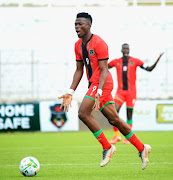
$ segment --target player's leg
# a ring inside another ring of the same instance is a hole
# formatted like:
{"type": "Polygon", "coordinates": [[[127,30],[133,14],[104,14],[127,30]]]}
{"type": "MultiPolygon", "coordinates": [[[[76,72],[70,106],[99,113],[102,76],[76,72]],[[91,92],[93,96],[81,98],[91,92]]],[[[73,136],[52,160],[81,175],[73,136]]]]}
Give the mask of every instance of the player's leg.
{"type": "MultiPolygon", "coordinates": [[[[133,108],[128,108],[127,106],[127,112],[126,110],[127,114],[127,123],[130,127],[132,130],[132,122],[133,122],[132,118],[133,112],[133,108]]],[[[124,136],[123,143],[124,144],[130,144],[130,143],[124,136]]]]}
{"type": "MultiPolygon", "coordinates": [[[[101,144],[103,148],[103,157],[100,166],[102,167],[106,165],[110,160],[112,155],[116,150],[115,146],[111,145],[108,141],[103,132],[100,128],[94,117],[91,114],[92,108],[94,104],[95,99],[95,95],[97,91],[98,86],[93,86],[91,85],[82,102],[81,106],[80,106],[78,115],[79,117],[93,133],[93,134],[101,144]]],[[[103,92],[104,94],[104,91],[103,92]]]]}
{"type": "MultiPolygon", "coordinates": [[[[127,91],[126,94],[126,100],[127,112],[126,110],[127,114],[127,123],[130,127],[132,129],[133,120],[132,118],[133,114],[133,110],[136,100],[136,91],[127,91]]],[[[123,144],[130,144],[130,143],[125,137],[123,140],[123,144]]]]}
{"type": "MultiPolygon", "coordinates": [[[[123,93],[119,90],[117,90],[114,100],[115,104],[116,111],[119,113],[120,110],[122,105],[123,105],[124,101],[123,93]]],[[[113,126],[114,135],[111,140],[110,142],[111,144],[115,144],[120,141],[121,141],[121,137],[119,129],[117,127],[113,126]]]]}
{"type": "MultiPolygon", "coordinates": [[[[102,167],[106,165],[110,160],[113,153],[115,153],[116,149],[115,146],[111,145],[108,141],[103,132],[100,128],[94,117],[91,114],[92,108],[94,104],[95,99],[95,95],[97,91],[98,87],[98,85],[91,85],[83,100],[81,105],[79,109],[79,117],[87,126],[93,133],[93,134],[101,144],[103,148],[103,157],[100,166],[102,167]]],[[[105,93],[104,89],[102,94],[106,94],[105,93]]],[[[113,85],[110,91],[110,93],[113,87],[113,85]]]]}
{"type": "Polygon", "coordinates": [[[131,131],[131,130],[128,124],[118,116],[118,112],[117,114],[115,107],[115,104],[107,104],[101,111],[103,115],[107,118],[110,124],[118,128],[120,131],[124,136],[128,135],[131,131]]]}
{"type": "Polygon", "coordinates": [[[80,106],[78,113],[79,119],[94,133],[100,130],[100,127],[93,116],[91,115],[93,104],[94,106],[94,100],[84,97],[84,98],[80,106]]]}
{"type": "Polygon", "coordinates": [[[95,119],[91,114],[93,105],[94,105],[94,99],[91,99],[87,97],[84,97],[84,98],[79,109],[78,115],[81,121],[90,129],[93,134],[101,144],[104,150],[105,149],[109,149],[111,146],[111,145],[107,140],[102,130],[99,125],[95,119]]]}
{"type": "MultiPolygon", "coordinates": [[[[114,134],[114,145],[116,143],[115,140],[116,138],[118,142],[119,140],[120,142],[121,138],[120,133],[118,129],[119,128],[117,128],[113,126],[114,134]]],[[[117,105],[115,100],[114,103],[115,101],[115,107],[118,114],[120,110],[122,105],[118,104],[117,105]]]]}
{"type": "Polygon", "coordinates": [[[130,127],[132,130],[133,121],[132,116],[133,118],[133,108],[131,108],[127,107],[127,123],[130,127]]]}
{"type": "Polygon", "coordinates": [[[120,131],[130,142],[132,144],[136,147],[139,152],[139,156],[141,157],[142,161],[142,169],[145,169],[148,163],[148,154],[151,150],[151,147],[148,145],[144,145],[136,136],[131,129],[128,124],[119,117],[115,109],[115,108],[114,104],[107,104],[101,111],[103,115],[107,118],[110,124],[117,127],[120,131]]]}
{"type": "MultiPolygon", "coordinates": [[[[121,137],[119,129],[117,127],[113,126],[114,135],[110,141],[111,144],[115,144],[120,141],[121,141],[121,137]]],[[[116,111],[119,113],[121,106],[120,104],[115,104],[116,111]]]]}
{"type": "Polygon", "coordinates": [[[135,105],[136,99],[136,91],[127,91],[126,103],[127,109],[127,122],[132,129],[133,119],[132,120],[133,117],[133,109],[135,105]]]}

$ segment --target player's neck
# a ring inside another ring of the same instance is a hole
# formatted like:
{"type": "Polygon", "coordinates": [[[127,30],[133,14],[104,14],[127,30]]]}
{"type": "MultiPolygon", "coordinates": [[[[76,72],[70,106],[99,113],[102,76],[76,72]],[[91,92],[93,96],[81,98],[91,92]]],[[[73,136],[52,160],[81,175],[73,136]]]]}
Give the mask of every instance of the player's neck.
{"type": "Polygon", "coordinates": [[[87,33],[83,38],[82,36],[82,43],[85,44],[89,41],[92,35],[92,33],[91,32],[87,33]]]}
{"type": "Polygon", "coordinates": [[[129,56],[123,56],[122,59],[126,61],[131,57],[129,56]]]}

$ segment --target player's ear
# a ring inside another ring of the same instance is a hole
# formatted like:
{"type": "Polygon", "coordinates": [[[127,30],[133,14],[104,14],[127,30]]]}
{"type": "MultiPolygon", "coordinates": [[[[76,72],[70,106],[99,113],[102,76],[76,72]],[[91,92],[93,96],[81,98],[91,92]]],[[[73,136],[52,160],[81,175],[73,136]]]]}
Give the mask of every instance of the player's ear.
{"type": "Polygon", "coordinates": [[[90,29],[91,27],[91,23],[89,21],[88,26],[90,29]]]}

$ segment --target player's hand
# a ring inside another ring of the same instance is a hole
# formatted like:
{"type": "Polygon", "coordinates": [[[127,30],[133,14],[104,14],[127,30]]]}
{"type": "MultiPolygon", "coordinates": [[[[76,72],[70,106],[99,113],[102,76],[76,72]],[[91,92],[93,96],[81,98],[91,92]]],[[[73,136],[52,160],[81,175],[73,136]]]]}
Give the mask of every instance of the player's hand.
{"type": "Polygon", "coordinates": [[[101,94],[97,93],[95,95],[95,101],[94,105],[92,109],[95,109],[96,112],[99,111],[100,107],[99,100],[100,99],[100,95],[101,94]]]}
{"type": "Polygon", "coordinates": [[[161,54],[160,52],[160,56],[159,54],[158,60],[161,58],[164,53],[163,51],[161,54]]]}
{"type": "Polygon", "coordinates": [[[60,97],[57,98],[62,99],[63,97],[63,101],[60,107],[62,110],[63,104],[64,106],[64,112],[67,110],[68,113],[69,106],[69,104],[71,108],[72,95],[68,94],[64,94],[66,95],[63,95],[60,97]]]}

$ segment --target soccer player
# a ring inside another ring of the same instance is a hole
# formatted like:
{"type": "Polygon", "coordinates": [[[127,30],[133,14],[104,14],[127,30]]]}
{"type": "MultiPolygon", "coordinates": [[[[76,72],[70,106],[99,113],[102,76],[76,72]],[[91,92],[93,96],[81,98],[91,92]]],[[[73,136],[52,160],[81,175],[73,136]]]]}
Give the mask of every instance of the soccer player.
{"type": "MultiPolygon", "coordinates": [[[[119,112],[121,107],[122,106],[124,102],[126,102],[127,114],[127,122],[131,129],[132,128],[132,124],[133,120],[132,121],[133,109],[135,104],[136,98],[136,70],[138,66],[147,71],[152,71],[156,66],[160,59],[163,54],[163,53],[160,54],[155,63],[151,66],[145,66],[143,61],[140,60],[136,58],[129,56],[129,45],[126,43],[122,45],[122,49],[121,51],[123,55],[121,58],[112,60],[108,65],[108,69],[115,67],[117,71],[118,88],[117,89],[114,99],[115,105],[117,112],[119,112]]],[[[117,128],[113,126],[114,134],[111,141],[110,142],[111,144],[115,144],[121,140],[120,132],[119,132],[118,128],[117,128]]],[[[128,144],[130,143],[125,137],[123,140],[123,144],[128,144]]]]}
{"type": "Polygon", "coordinates": [[[75,44],[76,64],[76,70],[74,74],[72,83],[68,92],[60,97],[59,98],[63,98],[63,103],[62,101],[61,108],[64,104],[64,111],[69,110],[69,104],[71,107],[72,96],[78,85],[83,75],[83,67],[85,66],[87,74],[89,85],[89,89],[84,97],[79,109],[78,115],[80,119],[87,126],[103,147],[103,157],[100,166],[102,167],[106,165],[110,160],[112,155],[116,150],[115,146],[110,144],[108,141],[99,125],[95,119],[91,114],[92,110],[96,111],[100,110],[102,113],[108,120],[110,124],[118,128],[123,135],[136,147],[142,160],[142,169],[145,169],[148,163],[148,154],[151,150],[150,145],[144,144],[140,141],[132,131],[128,124],[124,120],[120,119],[116,111],[114,101],[111,92],[113,88],[113,80],[111,74],[108,70],[108,64],[107,62],[109,57],[108,52],[108,47],[106,43],[97,35],[91,33],[90,29],[92,24],[92,17],[87,13],[78,13],[75,22],[75,29],[79,39],[75,44]]]}

